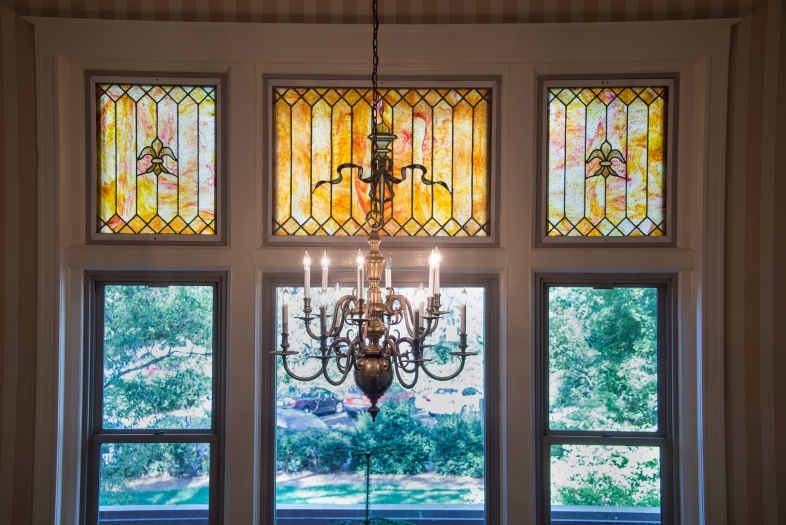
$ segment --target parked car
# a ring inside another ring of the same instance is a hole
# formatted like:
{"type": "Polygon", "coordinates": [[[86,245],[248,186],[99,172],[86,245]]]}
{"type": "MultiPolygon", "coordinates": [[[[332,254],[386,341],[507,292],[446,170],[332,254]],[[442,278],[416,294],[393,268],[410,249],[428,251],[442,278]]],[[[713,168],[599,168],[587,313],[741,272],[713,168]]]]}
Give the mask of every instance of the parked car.
{"type": "Polygon", "coordinates": [[[327,428],[327,425],[316,416],[310,413],[288,408],[277,408],[276,427],[294,430],[303,430],[311,428],[327,428]]]}
{"type": "Polygon", "coordinates": [[[324,388],[313,388],[313,389],[291,396],[291,400],[282,399],[283,403],[282,408],[291,408],[305,412],[315,414],[340,413],[344,413],[344,403],[335,394],[324,388]]]}
{"type": "Polygon", "coordinates": [[[466,413],[480,410],[484,394],[474,387],[440,387],[433,392],[425,396],[419,406],[433,416],[436,415],[466,413]]]}
{"type": "MultiPolygon", "coordinates": [[[[356,418],[360,412],[368,409],[372,405],[368,399],[357,386],[351,386],[344,398],[344,405],[348,416],[352,418],[356,418]]],[[[394,382],[386,393],[380,400],[378,404],[381,406],[386,402],[390,402],[407,403],[410,407],[414,408],[414,393],[410,390],[406,390],[394,382]]]]}

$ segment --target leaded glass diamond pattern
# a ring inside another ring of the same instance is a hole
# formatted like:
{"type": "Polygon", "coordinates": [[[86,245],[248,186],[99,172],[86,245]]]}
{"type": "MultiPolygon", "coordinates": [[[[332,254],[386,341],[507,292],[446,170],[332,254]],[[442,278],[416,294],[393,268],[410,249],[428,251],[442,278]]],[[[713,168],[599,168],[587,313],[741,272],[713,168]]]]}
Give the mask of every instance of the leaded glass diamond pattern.
{"type": "Polygon", "coordinates": [[[98,172],[97,195],[97,233],[150,234],[215,235],[216,228],[216,86],[133,84],[116,84],[98,83],[96,87],[97,151],[98,172]]]}
{"type": "Polygon", "coordinates": [[[666,236],[666,165],[668,86],[620,86],[616,87],[548,87],[547,92],[548,114],[547,192],[546,231],[547,236],[590,236],[611,237],[666,236]]]}
{"type": "MultiPolygon", "coordinates": [[[[392,236],[489,236],[491,231],[490,210],[491,88],[467,88],[380,89],[384,102],[381,113],[384,122],[398,138],[392,144],[393,173],[399,178],[402,166],[416,163],[426,167],[429,179],[444,182],[448,189],[438,185],[427,185],[418,177],[409,176],[394,188],[395,196],[385,207],[385,226],[379,233],[392,236]]],[[[279,236],[343,236],[366,235],[365,216],[369,210],[368,185],[346,174],[341,183],[314,188],[318,182],[336,178],[336,168],[343,163],[356,163],[369,170],[372,91],[368,88],[336,87],[274,87],[273,92],[273,125],[274,187],[272,234],[279,236]]]]}

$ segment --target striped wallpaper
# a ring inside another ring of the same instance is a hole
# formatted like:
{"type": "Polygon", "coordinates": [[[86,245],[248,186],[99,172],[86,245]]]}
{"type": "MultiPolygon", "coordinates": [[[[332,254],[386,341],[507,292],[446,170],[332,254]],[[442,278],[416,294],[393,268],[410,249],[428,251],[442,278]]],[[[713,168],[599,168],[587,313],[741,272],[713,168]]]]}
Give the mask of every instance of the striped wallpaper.
{"type": "MultiPolygon", "coordinates": [[[[381,22],[386,23],[411,24],[424,23],[518,23],[653,20],[732,17],[747,15],[753,8],[752,0],[379,0],[381,22]]],[[[88,18],[193,21],[236,22],[320,23],[369,23],[371,14],[371,1],[364,0],[14,0],[13,4],[17,12],[22,15],[88,18]]]]}
{"type": "MultiPolygon", "coordinates": [[[[786,8],[777,0],[379,0],[382,23],[525,23],[695,19],[733,17],[743,19],[733,28],[729,88],[725,288],[727,500],[727,523],[757,525],[786,524],[786,249],[783,233],[776,236],[776,206],[786,202],[786,171],[780,154],[786,141],[786,8]]],[[[0,285],[4,323],[0,323],[0,376],[3,380],[0,396],[0,523],[24,523],[30,520],[34,390],[36,251],[34,223],[21,217],[20,210],[34,210],[36,201],[35,177],[32,28],[20,15],[116,19],[296,23],[368,23],[370,16],[370,1],[359,0],[15,0],[2,10],[0,44],[3,75],[0,85],[0,150],[2,154],[0,194],[4,227],[0,229],[0,285]]],[[[709,523],[722,523],[720,516],[712,510],[709,523]]]]}

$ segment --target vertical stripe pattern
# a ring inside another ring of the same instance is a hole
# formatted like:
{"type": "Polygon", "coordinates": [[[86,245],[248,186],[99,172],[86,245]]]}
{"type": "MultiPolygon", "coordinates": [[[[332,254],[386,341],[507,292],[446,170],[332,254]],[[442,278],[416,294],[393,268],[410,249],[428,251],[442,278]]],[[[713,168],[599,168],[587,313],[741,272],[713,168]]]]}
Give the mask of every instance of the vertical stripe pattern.
{"type": "MultiPolygon", "coordinates": [[[[779,0],[379,0],[383,24],[458,23],[521,23],[699,19],[741,16],[742,22],[733,28],[730,66],[727,151],[725,290],[727,500],[729,524],[786,524],[786,429],[786,246],[774,211],[786,201],[786,178],[778,152],[786,141],[786,11],[779,0]]],[[[5,324],[0,325],[0,377],[4,380],[0,393],[0,522],[14,522],[29,511],[29,497],[22,495],[29,485],[33,435],[32,418],[35,294],[19,292],[35,290],[35,196],[33,56],[30,41],[31,27],[17,15],[113,19],[233,22],[330,23],[367,24],[370,18],[370,0],[13,0],[13,11],[3,9],[2,38],[3,81],[0,87],[0,152],[2,156],[0,194],[6,225],[1,229],[0,271],[5,324]],[[11,496],[2,489],[14,486],[11,496]]]]}
{"type": "Polygon", "coordinates": [[[0,81],[0,135],[2,139],[0,146],[0,199],[3,221],[0,260],[0,284],[3,319],[0,330],[0,426],[0,523],[29,523],[32,515],[32,492],[35,392],[37,255],[36,224],[37,211],[34,61],[32,25],[9,9],[1,8],[0,13],[0,58],[3,66],[0,81]]]}

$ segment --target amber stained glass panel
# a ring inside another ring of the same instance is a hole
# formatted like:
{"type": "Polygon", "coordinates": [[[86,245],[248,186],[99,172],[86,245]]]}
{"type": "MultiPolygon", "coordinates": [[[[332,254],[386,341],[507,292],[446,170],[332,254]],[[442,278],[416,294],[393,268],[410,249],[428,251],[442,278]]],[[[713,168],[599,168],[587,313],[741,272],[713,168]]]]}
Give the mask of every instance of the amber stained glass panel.
{"type": "Polygon", "coordinates": [[[113,84],[96,84],[97,147],[98,155],[98,188],[97,233],[149,234],[216,234],[216,86],[113,84]]]}
{"type": "Polygon", "coordinates": [[[666,236],[666,147],[668,86],[640,86],[636,87],[548,87],[548,175],[546,232],[548,236],[666,236]]]}
{"type": "MultiPolygon", "coordinates": [[[[490,166],[492,90],[487,88],[401,89],[380,89],[384,101],[381,112],[383,121],[398,138],[392,144],[393,175],[400,177],[402,167],[413,163],[423,165],[428,171],[427,178],[444,182],[447,186],[425,184],[420,177],[408,172],[406,180],[395,186],[392,203],[386,203],[384,234],[396,236],[488,236],[490,232],[490,166]]],[[[368,185],[345,172],[341,183],[316,186],[319,182],[335,179],[338,166],[346,162],[361,165],[366,176],[370,161],[371,90],[367,88],[274,87],[273,91],[274,169],[273,235],[316,235],[347,236],[368,234],[363,222],[369,209],[368,185]]]]}

